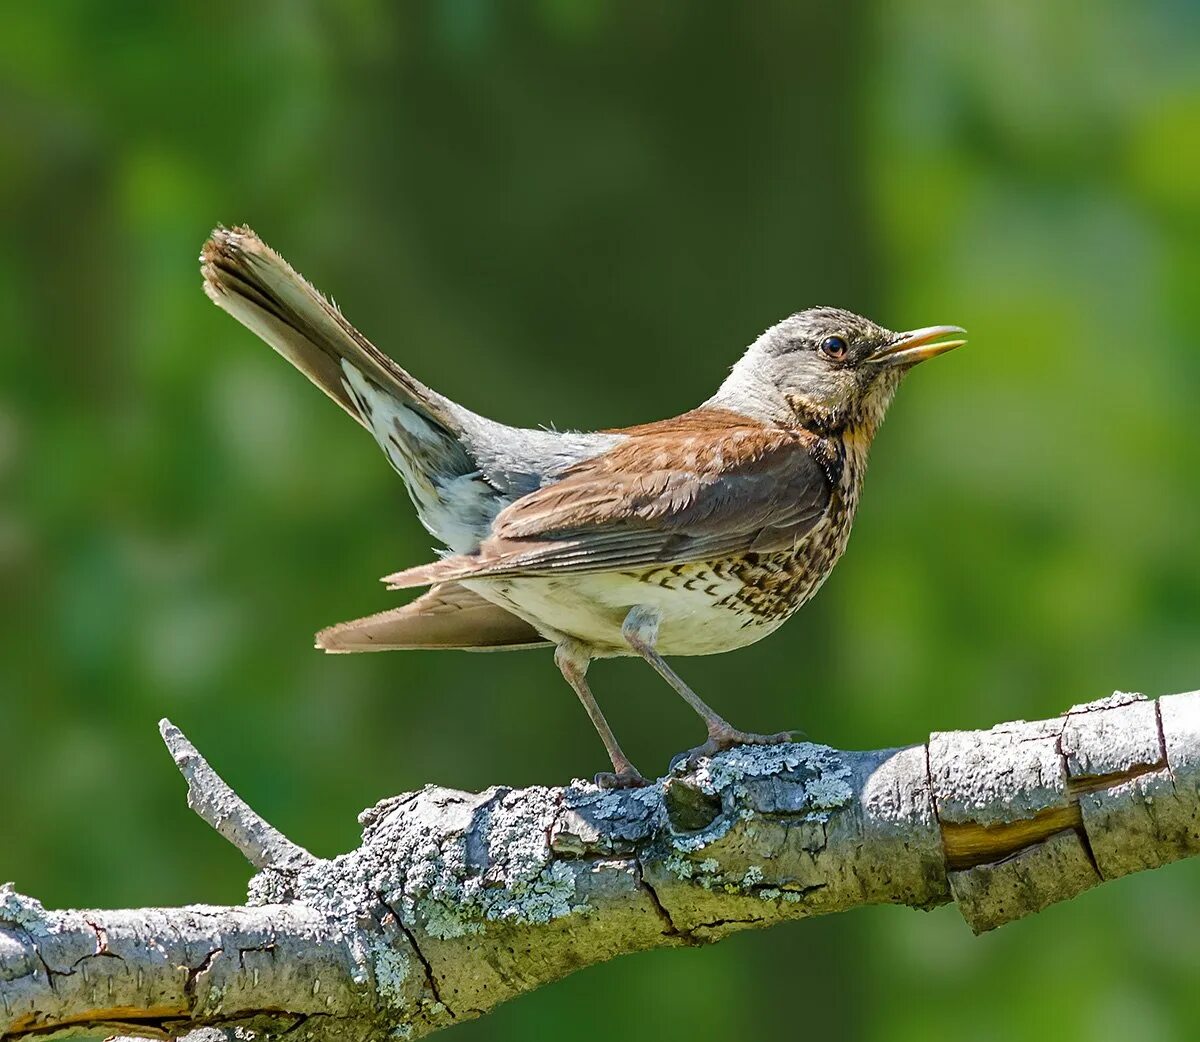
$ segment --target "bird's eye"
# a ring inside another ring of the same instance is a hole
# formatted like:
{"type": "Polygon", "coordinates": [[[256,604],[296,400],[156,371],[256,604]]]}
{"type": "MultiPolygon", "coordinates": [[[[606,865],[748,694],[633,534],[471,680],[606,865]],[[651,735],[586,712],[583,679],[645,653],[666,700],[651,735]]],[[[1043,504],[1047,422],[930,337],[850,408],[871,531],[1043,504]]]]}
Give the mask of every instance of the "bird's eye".
{"type": "Polygon", "coordinates": [[[834,360],[842,360],[846,357],[848,349],[845,341],[842,337],[836,336],[831,336],[824,339],[819,346],[820,351],[828,358],[834,360]]]}

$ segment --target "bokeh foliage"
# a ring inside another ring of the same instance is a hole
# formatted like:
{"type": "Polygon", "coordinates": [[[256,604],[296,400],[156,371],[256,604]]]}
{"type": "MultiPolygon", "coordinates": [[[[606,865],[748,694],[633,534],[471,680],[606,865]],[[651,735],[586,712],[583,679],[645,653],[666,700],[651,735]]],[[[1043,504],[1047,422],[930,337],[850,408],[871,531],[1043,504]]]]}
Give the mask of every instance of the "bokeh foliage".
{"type": "MultiPolygon", "coordinates": [[[[639,5],[588,0],[206,4],[64,2],[5,6],[0,14],[0,237],[0,719],[3,810],[0,874],[56,906],[240,900],[247,872],[239,857],[190,814],[153,722],[169,714],[269,819],[321,855],[355,844],[355,812],[382,796],[433,781],[462,788],[559,781],[604,767],[602,748],[545,654],[322,657],[309,648],[316,627],[394,603],[374,578],[430,556],[401,487],[360,430],[201,295],[195,257],[211,224],[249,222],[337,300],[366,333],[434,386],[503,421],[586,427],[636,422],[687,408],[709,394],[744,344],[777,317],[814,302],[854,307],[895,328],[953,321],[971,329],[972,346],[915,374],[882,432],[851,550],[818,599],[777,636],[739,654],[679,664],[704,694],[746,728],[797,726],[834,745],[865,747],[921,740],[929,731],[1051,714],[1119,687],[1159,694],[1200,685],[1200,442],[1195,435],[1200,382],[1200,14],[1186,2],[639,5]]],[[[620,959],[501,1009],[461,1037],[736,1037],[804,1026],[856,1039],[1193,1038],[1199,1010],[1200,866],[1188,863],[1120,882],[976,941],[950,908],[926,915],[883,908],[733,939],[716,948],[620,959]]],[[[649,772],[698,738],[695,721],[646,667],[617,662],[594,668],[595,685],[630,753],[649,772]]]]}

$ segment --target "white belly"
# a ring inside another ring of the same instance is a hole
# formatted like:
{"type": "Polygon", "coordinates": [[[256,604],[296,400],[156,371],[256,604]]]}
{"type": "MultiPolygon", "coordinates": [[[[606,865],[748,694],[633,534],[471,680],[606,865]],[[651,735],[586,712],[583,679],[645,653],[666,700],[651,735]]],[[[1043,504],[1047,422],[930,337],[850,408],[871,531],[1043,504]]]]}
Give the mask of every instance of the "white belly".
{"type": "Polygon", "coordinates": [[[663,569],[645,574],[605,573],[567,576],[464,581],[463,585],[525,619],[552,641],[568,636],[591,646],[599,656],[631,655],[620,629],[630,609],[639,605],[656,609],[661,613],[657,648],[664,655],[706,655],[737,649],[761,639],[780,625],[784,618],[767,619],[751,614],[736,600],[741,584],[731,578],[719,579],[702,562],[676,570],[663,569]]]}

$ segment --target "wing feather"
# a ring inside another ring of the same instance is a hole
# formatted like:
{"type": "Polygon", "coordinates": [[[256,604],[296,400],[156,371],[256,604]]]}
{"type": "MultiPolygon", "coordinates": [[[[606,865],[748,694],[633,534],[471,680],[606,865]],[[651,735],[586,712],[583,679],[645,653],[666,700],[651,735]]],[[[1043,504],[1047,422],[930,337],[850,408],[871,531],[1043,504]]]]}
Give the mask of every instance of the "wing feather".
{"type": "Polygon", "coordinates": [[[477,553],[450,558],[384,579],[396,587],[453,579],[579,573],[670,565],[736,554],[784,549],[802,538],[827,510],[832,490],[829,470],[819,456],[816,436],[808,432],[748,426],[687,433],[650,433],[629,438],[614,449],[570,468],[559,480],[515,501],[497,516],[490,534],[477,553]]]}

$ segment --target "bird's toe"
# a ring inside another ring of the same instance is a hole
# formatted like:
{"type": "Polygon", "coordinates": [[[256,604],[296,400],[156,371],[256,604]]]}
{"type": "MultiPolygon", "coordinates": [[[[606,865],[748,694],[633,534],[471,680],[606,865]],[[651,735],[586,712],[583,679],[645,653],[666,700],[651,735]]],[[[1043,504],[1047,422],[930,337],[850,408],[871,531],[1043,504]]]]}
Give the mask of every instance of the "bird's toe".
{"type": "Polygon", "coordinates": [[[604,789],[621,789],[645,787],[651,783],[633,767],[617,772],[601,772],[595,775],[594,784],[598,787],[604,789]]]}
{"type": "Polygon", "coordinates": [[[741,745],[768,745],[785,744],[794,741],[794,735],[798,732],[786,731],[769,734],[762,734],[746,732],[730,728],[712,735],[702,748],[710,747],[715,751],[721,751],[741,745]]]}
{"type": "Polygon", "coordinates": [[[679,754],[672,760],[670,769],[674,773],[685,772],[697,766],[700,760],[711,757],[723,751],[743,745],[774,745],[791,743],[806,737],[803,731],[784,731],[771,734],[761,734],[746,732],[731,728],[712,733],[704,743],[684,753],[679,754]]]}

